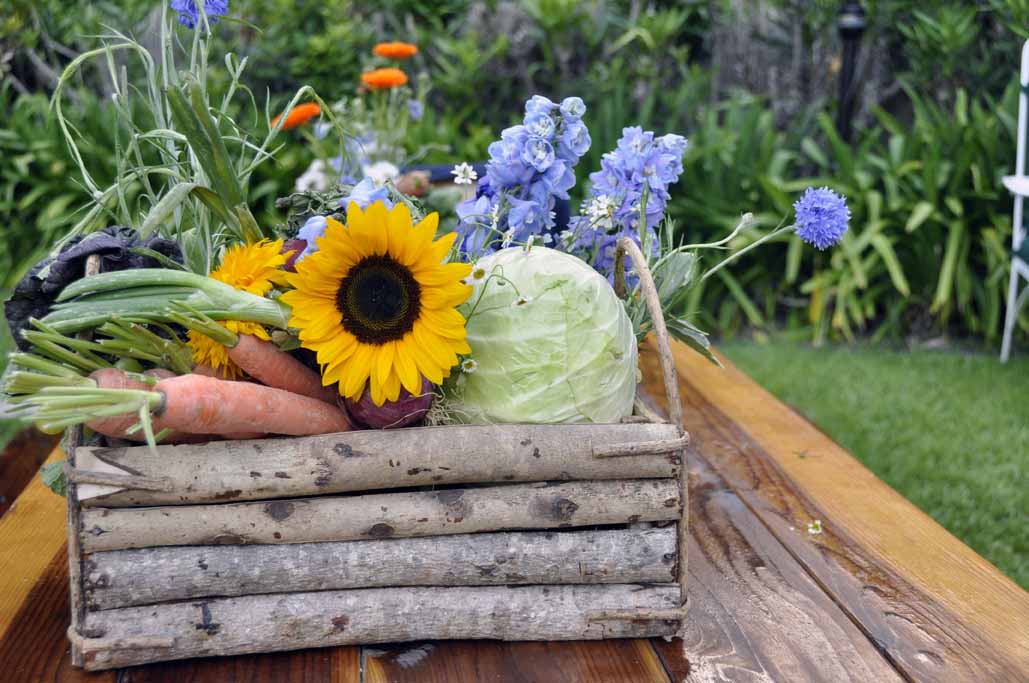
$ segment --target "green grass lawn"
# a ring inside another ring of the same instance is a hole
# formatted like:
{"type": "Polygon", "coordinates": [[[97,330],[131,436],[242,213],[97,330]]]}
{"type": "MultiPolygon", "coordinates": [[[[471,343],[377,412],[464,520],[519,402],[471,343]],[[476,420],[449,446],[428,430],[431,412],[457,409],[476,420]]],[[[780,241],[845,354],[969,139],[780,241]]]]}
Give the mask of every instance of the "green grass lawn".
{"type": "Polygon", "coordinates": [[[737,365],[774,394],[804,414],[875,473],[1022,586],[1029,589],[1029,358],[1019,357],[1003,367],[994,355],[936,351],[909,352],[843,347],[817,349],[778,341],[766,345],[732,340],[718,347],[737,365]]]}

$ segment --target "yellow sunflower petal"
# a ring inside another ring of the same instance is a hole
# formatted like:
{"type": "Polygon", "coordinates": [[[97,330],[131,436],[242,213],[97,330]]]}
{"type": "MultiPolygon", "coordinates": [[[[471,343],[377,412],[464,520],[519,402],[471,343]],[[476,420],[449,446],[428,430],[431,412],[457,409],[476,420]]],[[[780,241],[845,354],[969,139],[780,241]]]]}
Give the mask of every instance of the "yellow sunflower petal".
{"type": "Polygon", "coordinates": [[[389,211],[386,226],[388,249],[391,256],[402,264],[408,265],[407,256],[407,248],[412,230],[412,219],[408,207],[400,202],[389,211]]]}
{"type": "Polygon", "coordinates": [[[473,290],[470,286],[460,283],[455,283],[451,285],[425,288],[421,294],[421,304],[430,309],[452,309],[468,300],[473,290]]]}
{"type": "Polygon", "coordinates": [[[419,373],[434,384],[441,384],[443,380],[442,370],[423,347],[417,342],[413,330],[404,337],[404,347],[410,351],[411,357],[415,364],[419,373]]]}
{"type": "Polygon", "coordinates": [[[395,368],[404,388],[411,393],[416,395],[420,393],[421,383],[421,378],[408,348],[402,344],[397,349],[394,361],[395,368]]]}
{"type": "Polygon", "coordinates": [[[359,344],[353,355],[347,362],[346,375],[341,379],[342,394],[358,401],[371,372],[372,368],[372,362],[376,347],[368,344],[359,344]]]}
{"type": "Polygon", "coordinates": [[[399,397],[401,383],[395,371],[391,371],[383,388],[383,391],[386,399],[390,401],[396,401],[399,397]]]}
{"type": "MultiPolygon", "coordinates": [[[[377,348],[375,360],[374,370],[371,383],[373,387],[384,385],[393,367],[395,355],[394,356],[395,342],[387,342],[377,348]]],[[[381,402],[376,404],[381,405],[381,402]]]]}

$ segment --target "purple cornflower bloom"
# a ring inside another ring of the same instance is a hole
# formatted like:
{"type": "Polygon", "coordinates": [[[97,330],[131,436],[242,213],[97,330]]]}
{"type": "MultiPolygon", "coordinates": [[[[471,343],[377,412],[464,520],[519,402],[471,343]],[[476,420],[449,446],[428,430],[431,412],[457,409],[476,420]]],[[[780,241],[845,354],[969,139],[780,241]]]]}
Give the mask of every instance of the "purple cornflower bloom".
{"type": "Polygon", "coordinates": [[[796,216],[796,233],[804,241],[820,250],[824,250],[839,243],[847,230],[850,217],[850,212],[844,197],[837,194],[827,187],[821,188],[808,188],[794,205],[796,216]]]}

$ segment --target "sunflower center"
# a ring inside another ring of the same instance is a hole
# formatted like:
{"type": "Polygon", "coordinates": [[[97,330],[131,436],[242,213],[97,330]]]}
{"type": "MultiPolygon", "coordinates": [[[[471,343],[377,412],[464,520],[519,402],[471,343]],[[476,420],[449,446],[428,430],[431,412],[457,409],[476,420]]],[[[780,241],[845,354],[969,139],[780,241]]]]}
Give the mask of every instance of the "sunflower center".
{"type": "Polygon", "coordinates": [[[346,277],[342,280],[337,296],[337,306],[342,315],[342,326],[362,343],[379,344],[400,339],[411,329],[420,312],[420,287],[409,269],[386,254],[367,257],[351,268],[346,277]]]}

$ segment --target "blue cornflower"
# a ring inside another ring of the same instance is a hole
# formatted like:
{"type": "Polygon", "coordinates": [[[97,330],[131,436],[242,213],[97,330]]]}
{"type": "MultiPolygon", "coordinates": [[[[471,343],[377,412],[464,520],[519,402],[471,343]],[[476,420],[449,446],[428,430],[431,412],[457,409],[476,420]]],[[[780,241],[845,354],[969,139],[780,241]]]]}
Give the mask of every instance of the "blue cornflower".
{"type": "MultiPolygon", "coordinates": [[[[179,13],[179,23],[192,29],[198,24],[202,23],[200,10],[197,0],[171,0],[169,8],[179,13]]],[[[199,0],[209,23],[216,23],[219,17],[228,15],[228,0],[199,0]]]]}
{"type": "Polygon", "coordinates": [[[409,118],[414,121],[418,121],[424,116],[424,107],[422,102],[416,99],[412,99],[408,101],[409,118]]]}
{"type": "Polygon", "coordinates": [[[839,243],[847,229],[850,217],[850,211],[843,196],[838,195],[827,187],[821,188],[808,188],[794,205],[796,216],[796,233],[803,240],[820,250],[824,250],[839,243]]]}

